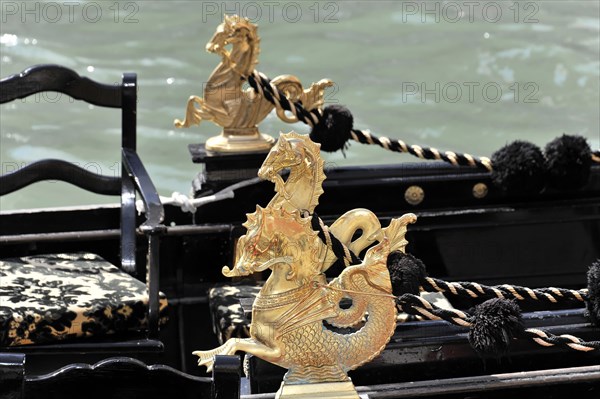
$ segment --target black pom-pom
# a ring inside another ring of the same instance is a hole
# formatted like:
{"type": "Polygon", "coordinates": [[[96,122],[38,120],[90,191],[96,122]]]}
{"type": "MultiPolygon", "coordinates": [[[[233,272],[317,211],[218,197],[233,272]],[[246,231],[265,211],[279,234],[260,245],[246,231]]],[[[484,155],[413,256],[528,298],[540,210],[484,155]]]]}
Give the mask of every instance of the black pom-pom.
{"type": "Polygon", "coordinates": [[[591,156],[591,149],[584,137],[573,135],[562,135],[546,145],[545,149],[548,171],[549,184],[560,189],[576,189],[585,185],[589,179],[592,161],[591,156]]]}
{"type": "Polygon", "coordinates": [[[493,170],[491,176],[494,183],[508,194],[537,194],[544,188],[546,181],[547,169],[545,159],[540,148],[532,143],[521,141],[515,141],[495,152],[492,156],[492,160],[493,170]]]}
{"type": "Polygon", "coordinates": [[[351,131],[353,128],[353,117],[350,111],[345,107],[341,105],[331,105],[324,108],[322,117],[318,124],[314,126],[310,134],[310,139],[321,144],[321,150],[327,152],[334,152],[345,148],[349,139],[351,138],[351,131]]]}
{"type": "Polygon", "coordinates": [[[593,324],[600,327],[600,259],[591,265],[588,271],[587,276],[588,299],[586,303],[590,318],[593,324]]]}
{"type": "Polygon", "coordinates": [[[426,275],[426,268],[422,261],[410,254],[406,254],[399,251],[394,251],[389,254],[387,261],[387,266],[390,276],[394,296],[400,296],[407,293],[417,295],[419,294],[419,288],[426,275]]]}
{"type": "Polygon", "coordinates": [[[468,336],[469,341],[472,347],[482,356],[492,356],[496,357],[506,353],[512,339],[523,331],[523,324],[519,306],[512,300],[498,298],[494,298],[486,301],[476,306],[473,314],[471,327],[468,336]]]}

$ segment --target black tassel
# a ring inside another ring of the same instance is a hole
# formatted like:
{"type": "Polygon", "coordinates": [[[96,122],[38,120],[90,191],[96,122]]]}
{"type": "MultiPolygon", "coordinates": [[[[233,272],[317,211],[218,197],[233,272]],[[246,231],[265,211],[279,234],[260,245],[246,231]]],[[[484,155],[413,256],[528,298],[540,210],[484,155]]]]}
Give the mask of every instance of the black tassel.
{"type": "Polygon", "coordinates": [[[549,184],[562,190],[575,189],[582,187],[587,183],[589,179],[592,161],[591,157],[592,151],[585,138],[581,136],[571,135],[562,135],[546,145],[545,152],[547,162],[549,178],[549,184]]]}
{"type": "Polygon", "coordinates": [[[310,134],[310,139],[321,144],[321,150],[327,152],[334,152],[346,148],[351,137],[351,132],[353,128],[353,117],[350,111],[345,107],[341,105],[331,105],[324,108],[322,116],[318,124],[314,126],[310,134]]]}
{"type": "Polygon", "coordinates": [[[394,296],[400,296],[407,293],[417,295],[419,295],[419,288],[426,275],[426,268],[422,261],[410,254],[406,254],[399,251],[395,251],[389,254],[387,261],[387,266],[390,276],[394,296]]]}
{"type": "Polygon", "coordinates": [[[506,353],[513,338],[521,333],[524,330],[520,309],[514,301],[500,298],[495,298],[486,301],[476,306],[473,313],[472,320],[472,325],[469,332],[468,337],[470,345],[482,356],[488,356],[497,357],[506,353]]]}
{"type": "Polygon", "coordinates": [[[590,318],[593,324],[600,327],[600,259],[591,265],[587,273],[587,277],[588,299],[586,303],[590,318]]]}
{"type": "Polygon", "coordinates": [[[503,147],[492,155],[493,170],[491,176],[494,183],[508,194],[537,194],[545,187],[547,171],[546,162],[544,157],[540,148],[531,143],[523,141],[516,141],[503,147]]]}

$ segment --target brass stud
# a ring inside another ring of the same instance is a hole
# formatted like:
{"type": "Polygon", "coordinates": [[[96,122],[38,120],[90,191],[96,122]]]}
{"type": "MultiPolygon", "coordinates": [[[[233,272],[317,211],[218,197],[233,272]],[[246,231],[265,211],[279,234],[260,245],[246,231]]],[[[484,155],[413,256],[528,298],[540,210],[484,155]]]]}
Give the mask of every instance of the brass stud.
{"type": "Polygon", "coordinates": [[[473,186],[472,192],[474,197],[480,199],[481,199],[487,196],[488,192],[488,188],[486,184],[482,183],[478,183],[473,186]]]}
{"type": "Polygon", "coordinates": [[[424,190],[420,187],[415,185],[407,188],[404,195],[406,202],[414,206],[415,206],[421,203],[424,199],[425,195],[424,190]]]}

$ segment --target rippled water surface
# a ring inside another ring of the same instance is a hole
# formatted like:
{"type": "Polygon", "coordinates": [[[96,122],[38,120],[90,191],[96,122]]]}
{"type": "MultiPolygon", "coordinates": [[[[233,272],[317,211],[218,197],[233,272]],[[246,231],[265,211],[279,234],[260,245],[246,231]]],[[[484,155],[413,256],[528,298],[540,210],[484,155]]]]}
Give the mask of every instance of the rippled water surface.
{"type": "MultiPolygon", "coordinates": [[[[2,2],[2,22],[0,26],[1,76],[14,75],[32,64],[59,63],[102,82],[118,82],[123,71],[134,71],[139,76],[138,149],[162,195],[188,191],[191,179],[201,168],[191,162],[186,145],[202,141],[220,131],[210,123],[183,130],[173,128],[173,118],[183,118],[187,98],[192,94],[202,95],[203,84],[219,61],[218,56],[203,51],[224,13],[243,13],[259,25],[261,52],[257,69],[271,77],[295,73],[306,85],[325,77],[337,82],[327,93],[327,102],[347,104],[355,116],[355,126],[411,143],[487,156],[510,140],[523,139],[542,145],[563,133],[584,134],[595,149],[599,147],[600,10],[598,1],[396,2],[305,1],[293,2],[173,2],[161,1],[111,2],[2,2]]],[[[1,106],[0,141],[3,174],[44,157],[64,157],[92,171],[118,174],[119,113],[49,94],[1,106]]],[[[87,195],[63,183],[45,182],[0,199],[2,210],[63,204],[96,203],[115,199],[87,195]]],[[[408,162],[414,158],[354,143],[346,154],[326,154],[327,162],[339,165],[408,162]]],[[[308,131],[304,125],[286,125],[271,115],[261,126],[262,132],[276,135],[280,130],[308,131]]]]}

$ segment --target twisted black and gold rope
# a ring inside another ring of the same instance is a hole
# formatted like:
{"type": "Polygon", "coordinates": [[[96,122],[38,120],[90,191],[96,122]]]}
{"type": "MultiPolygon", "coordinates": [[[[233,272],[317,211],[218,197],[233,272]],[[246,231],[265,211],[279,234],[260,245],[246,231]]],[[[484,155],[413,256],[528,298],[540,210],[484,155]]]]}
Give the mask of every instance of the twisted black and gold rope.
{"type": "MultiPolygon", "coordinates": [[[[443,309],[438,307],[421,297],[411,294],[404,294],[396,300],[403,311],[409,314],[420,316],[432,320],[443,320],[455,325],[468,328],[472,327],[474,320],[473,316],[465,312],[454,309],[443,309]]],[[[586,352],[600,349],[600,341],[585,341],[579,338],[569,334],[557,335],[535,328],[526,328],[522,333],[539,345],[547,347],[558,345],[562,345],[578,351],[586,352]]]]}
{"type": "Polygon", "coordinates": [[[413,315],[423,317],[430,320],[444,320],[452,324],[466,327],[470,327],[472,323],[469,319],[470,316],[466,313],[456,309],[444,309],[434,305],[425,299],[419,296],[411,294],[404,294],[397,298],[397,303],[404,312],[413,315]]]}
{"type": "Polygon", "coordinates": [[[334,254],[338,259],[342,259],[346,267],[355,264],[361,263],[361,259],[356,255],[344,244],[331,233],[327,225],[320,219],[316,213],[311,214],[311,228],[316,231],[319,237],[322,241],[334,254]]]}
{"type": "Polygon", "coordinates": [[[351,138],[356,141],[365,144],[374,144],[391,151],[411,154],[421,159],[430,160],[440,160],[458,166],[467,166],[480,168],[491,172],[493,170],[491,160],[486,157],[479,157],[473,156],[467,153],[462,154],[450,151],[442,152],[432,147],[423,147],[416,145],[407,145],[404,141],[397,139],[392,139],[385,137],[378,137],[373,135],[368,131],[364,130],[352,129],[351,134],[351,138]]]}
{"type": "MultiPolygon", "coordinates": [[[[489,172],[493,170],[492,160],[487,157],[480,157],[465,153],[459,153],[451,151],[441,151],[432,147],[424,147],[417,145],[407,145],[404,141],[383,136],[379,137],[372,134],[367,130],[351,129],[350,138],[362,144],[374,144],[391,151],[410,154],[424,160],[439,160],[457,166],[465,166],[478,168],[489,172]]],[[[250,86],[278,108],[291,112],[296,118],[312,128],[320,122],[323,116],[320,109],[306,110],[301,102],[290,101],[283,92],[273,85],[270,79],[262,73],[254,70],[247,80],[250,86]]],[[[600,150],[592,152],[592,162],[600,163],[600,150]]]]}
{"type": "MultiPolygon", "coordinates": [[[[490,159],[486,157],[478,157],[467,154],[456,153],[451,151],[442,152],[432,147],[423,147],[416,145],[408,145],[402,140],[391,139],[386,137],[377,137],[366,130],[352,129],[349,136],[356,141],[365,144],[375,144],[391,151],[411,154],[422,159],[433,160],[440,160],[458,166],[458,165],[475,167],[489,171],[492,171],[492,164],[490,159]]],[[[278,108],[291,112],[296,118],[312,128],[320,122],[322,115],[319,109],[314,109],[308,112],[300,102],[292,102],[288,100],[284,93],[272,84],[270,79],[258,71],[254,70],[247,80],[250,86],[278,108]]]]}
{"type": "Polygon", "coordinates": [[[491,298],[514,299],[520,301],[533,301],[548,302],[554,304],[565,301],[586,302],[588,293],[587,289],[573,290],[562,288],[551,287],[534,289],[515,285],[505,284],[494,286],[488,286],[472,282],[449,282],[439,279],[430,277],[426,277],[421,286],[422,291],[434,291],[451,294],[455,296],[487,299],[491,298]]]}

